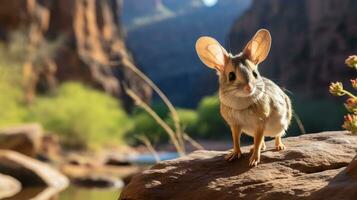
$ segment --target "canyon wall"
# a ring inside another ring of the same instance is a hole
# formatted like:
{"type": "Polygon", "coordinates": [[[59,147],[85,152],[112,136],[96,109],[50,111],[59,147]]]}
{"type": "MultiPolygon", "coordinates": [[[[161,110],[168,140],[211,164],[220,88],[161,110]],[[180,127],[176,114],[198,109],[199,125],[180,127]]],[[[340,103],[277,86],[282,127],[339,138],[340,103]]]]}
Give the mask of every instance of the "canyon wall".
{"type": "Polygon", "coordinates": [[[147,102],[151,99],[151,89],[134,73],[128,68],[127,63],[134,63],[126,48],[122,34],[122,30],[120,21],[122,2],[113,0],[17,0],[0,2],[0,39],[8,41],[14,31],[21,30],[27,38],[27,43],[25,47],[29,54],[24,65],[24,78],[27,101],[31,101],[34,95],[38,92],[51,90],[56,87],[58,82],[71,80],[80,81],[101,89],[121,99],[126,109],[130,110],[132,106],[132,102],[123,90],[125,85],[134,91],[143,99],[147,102]],[[45,44],[51,41],[58,40],[62,38],[60,43],[58,49],[53,56],[45,54],[41,56],[37,60],[31,59],[39,54],[45,44]]]}
{"type": "Polygon", "coordinates": [[[336,0],[296,0],[292,1],[278,0],[255,0],[250,8],[241,18],[237,19],[232,28],[229,37],[229,42],[233,52],[235,53],[239,52],[254,33],[260,28],[266,28],[270,30],[272,35],[273,40],[271,52],[266,62],[261,65],[260,70],[267,76],[292,91],[318,97],[329,95],[327,88],[331,81],[343,80],[348,81],[346,77],[353,78],[354,72],[343,65],[348,55],[357,54],[357,2],[352,0],[346,0],[342,1],[336,0]]]}

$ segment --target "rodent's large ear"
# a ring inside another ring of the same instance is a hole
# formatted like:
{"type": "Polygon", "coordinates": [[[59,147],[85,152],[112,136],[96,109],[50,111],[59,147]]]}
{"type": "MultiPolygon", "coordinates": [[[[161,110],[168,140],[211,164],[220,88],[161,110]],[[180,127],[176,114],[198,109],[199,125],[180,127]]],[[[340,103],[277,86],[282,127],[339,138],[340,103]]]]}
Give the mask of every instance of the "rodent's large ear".
{"type": "Polygon", "coordinates": [[[249,42],[246,46],[243,51],[243,54],[252,62],[257,65],[264,61],[268,55],[271,47],[271,36],[269,31],[265,29],[260,29],[249,42]]]}
{"type": "Polygon", "coordinates": [[[199,57],[204,64],[211,68],[218,69],[216,70],[223,71],[227,61],[228,61],[228,54],[226,50],[222,47],[218,41],[210,37],[204,36],[198,39],[195,46],[196,47],[196,51],[199,57]]]}

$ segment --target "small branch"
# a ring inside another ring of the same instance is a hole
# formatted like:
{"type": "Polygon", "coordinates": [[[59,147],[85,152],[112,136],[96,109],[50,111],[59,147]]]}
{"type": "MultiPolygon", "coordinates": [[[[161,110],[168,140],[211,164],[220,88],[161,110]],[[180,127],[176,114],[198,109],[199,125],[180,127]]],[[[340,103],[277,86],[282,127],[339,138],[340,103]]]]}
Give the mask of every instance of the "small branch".
{"type": "Polygon", "coordinates": [[[343,91],[343,92],[352,98],[355,98],[356,100],[357,97],[348,91],[344,90],[343,91]]]}
{"type": "Polygon", "coordinates": [[[306,134],[306,131],[300,118],[297,113],[293,111],[293,114],[296,120],[298,126],[302,134],[306,134]]]}
{"type": "Polygon", "coordinates": [[[158,154],[155,150],[150,141],[146,136],[137,136],[136,138],[142,142],[146,147],[150,153],[154,156],[155,160],[157,163],[161,161],[161,160],[158,154]]]}
{"type": "Polygon", "coordinates": [[[175,136],[175,132],[172,130],[170,126],[168,126],[166,122],[154,111],[153,111],[151,107],[149,106],[144,102],[131,90],[127,88],[125,88],[126,93],[133,99],[138,106],[142,108],[166,131],[166,133],[169,135],[170,139],[175,147],[180,156],[186,155],[185,154],[185,153],[181,147],[179,143],[179,142],[175,136]]]}
{"type": "Polygon", "coordinates": [[[197,142],[186,133],[183,133],[183,137],[186,141],[190,142],[192,146],[196,148],[198,150],[204,150],[205,148],[197,142]]]}
{"type": "Polygon", "coordinates": [[[158,87],[155,83],[142,72],[136,67],[134,66],[132,62],[127,59],[123,59],[122,62],[124,65],[130,69],[144,80],[159,96],[168,108],[172,116],[174,122],[175,130],[175,136],[178,140],[179,144],[182,148],[183,152],[185,152],[184,142],[183,139],[182,130],[180,124],[180,120],[178,114],[176,110],[172,104],[166,96],[158,87]]]}

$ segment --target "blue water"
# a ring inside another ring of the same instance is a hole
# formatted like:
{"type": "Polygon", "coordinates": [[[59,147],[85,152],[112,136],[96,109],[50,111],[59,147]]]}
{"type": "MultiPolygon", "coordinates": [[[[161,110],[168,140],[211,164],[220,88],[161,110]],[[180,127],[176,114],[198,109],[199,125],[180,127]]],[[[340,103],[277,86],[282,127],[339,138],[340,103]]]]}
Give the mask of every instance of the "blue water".
{"type": "MultiPolygon", "coordinates": [[[[133,164],[142,165],[151,165],[156,163],[155,157],[151,154],[147,153],[145,154],[141,154],[136,156],[132,156],[128,158],[128,161],[133,164]]],[[[179,157],[179,154],[176,152],[159,152],[158,154],[161,161],[167,160],[174,159],[179,157]]]]}

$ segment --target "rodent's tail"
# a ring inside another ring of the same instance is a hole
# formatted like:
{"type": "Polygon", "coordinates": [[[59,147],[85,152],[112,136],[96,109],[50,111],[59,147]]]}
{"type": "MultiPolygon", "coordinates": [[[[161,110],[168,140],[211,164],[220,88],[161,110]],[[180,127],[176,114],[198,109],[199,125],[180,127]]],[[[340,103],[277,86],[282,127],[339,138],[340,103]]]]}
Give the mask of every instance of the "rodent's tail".
{"type": "Polygon", "coordinates": [[[294,109],[292,109],[292,114],[296,121],[299,128],[301,132],[301,134],[306,134],[306,131],[302,122],[300,118],[297,113],[296,113],[294,109]]]}
{"type": "MultiPolygon", "coordinates": [[[[288,107],[289,111],[291,108],[292,113],[291,111],[289,119],[290,118],[291,120],[291,114],[294,117],[301,132],[301,134],[306,134],[306,131],[302,122],[300,118],[293,108],[292,108],[290,99],[287,96],[288,103],[289,109],[288,107]]],[[[289,92],[287,93],[293,94],[293,93],[285,88],[283,88],[281,89],[285,92],[289,92]]]]}

